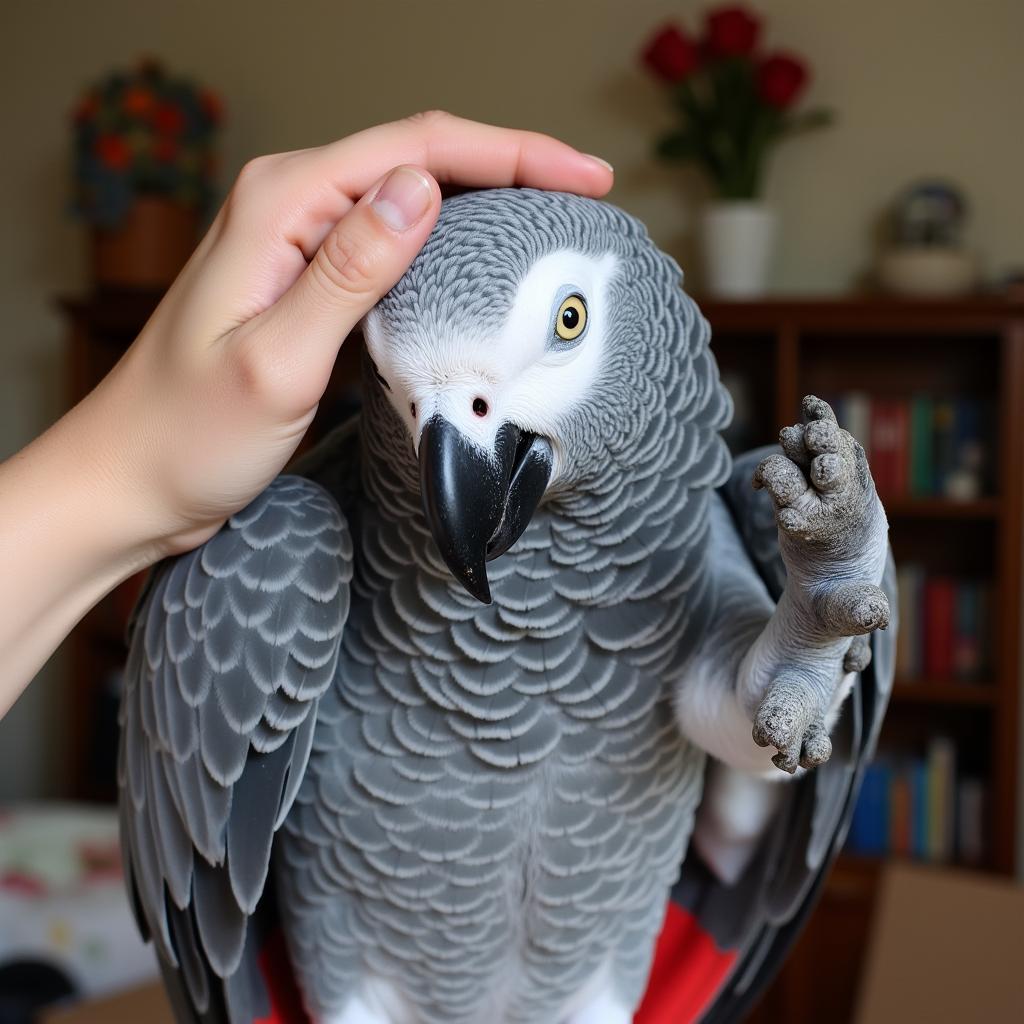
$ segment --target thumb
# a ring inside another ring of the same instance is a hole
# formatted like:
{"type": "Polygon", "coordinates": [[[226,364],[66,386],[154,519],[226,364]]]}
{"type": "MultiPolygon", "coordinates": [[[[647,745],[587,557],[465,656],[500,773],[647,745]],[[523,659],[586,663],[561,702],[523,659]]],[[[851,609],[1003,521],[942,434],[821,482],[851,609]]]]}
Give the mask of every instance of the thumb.
{"type": "Polygon", "coordinates": [[[441,203],[440,189],[432,176],[418,167],[402,165],[393,169],[368,191],[329,232],[307,268],[283,296],[259,317],[259,345],[267,365],[274,366],[277,378],[303,390],[300,380],[313,390],[309,407],[319,400],[342,342],[363,316],[396,283],[422,247],[437,218],[441,203]]]}

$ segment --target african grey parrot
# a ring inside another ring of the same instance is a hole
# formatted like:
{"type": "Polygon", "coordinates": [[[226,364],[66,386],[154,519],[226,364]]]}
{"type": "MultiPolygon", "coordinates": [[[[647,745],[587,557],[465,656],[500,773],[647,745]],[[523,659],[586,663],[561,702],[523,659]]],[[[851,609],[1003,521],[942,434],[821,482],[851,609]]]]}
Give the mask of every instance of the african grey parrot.
{"type": "Polygon", "coordinates": [[[403,278],[365,319],[364,412],[334,432],[292,475],[281,476],[202,548],[161,565],[152,576],[134,615],[122,713],[121,807],[128,882],[142,930],[154,940],[179,1020],[248,1022],[272,1012],[266,984],[268,921],[278,920],[306,1011],[318,1024],[625,1024],[651,982],[639,1020],[735,1019],[779,961],[844,836],[863,763],[872,750],[892,679],[892,632],[865,638],[888,623],[892,578],[885,519],[862,451],[822,400],[805,398],[803,424],[783,429],[780,448],[731,461],[720,433],[732,415],[699,310],[680,288],[681,272],[634,219],[607,203],[533,190],[488,190],[447,199],[431,238],[403,278]]]}

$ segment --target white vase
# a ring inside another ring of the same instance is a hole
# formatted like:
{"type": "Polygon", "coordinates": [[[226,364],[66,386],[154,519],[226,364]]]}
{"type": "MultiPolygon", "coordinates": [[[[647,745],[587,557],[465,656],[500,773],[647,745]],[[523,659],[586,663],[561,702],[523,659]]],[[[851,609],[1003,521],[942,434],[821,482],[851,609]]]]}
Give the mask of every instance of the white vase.
{"type": "Polygon", "coordinates": [[[758,200],[717,201],[706,207],[702,215],[701,232],[706,291],[715,296],[732,299],[747,299],[759,297],[765,293],[776,233],[777,216],[775,211],[758,200]]]}

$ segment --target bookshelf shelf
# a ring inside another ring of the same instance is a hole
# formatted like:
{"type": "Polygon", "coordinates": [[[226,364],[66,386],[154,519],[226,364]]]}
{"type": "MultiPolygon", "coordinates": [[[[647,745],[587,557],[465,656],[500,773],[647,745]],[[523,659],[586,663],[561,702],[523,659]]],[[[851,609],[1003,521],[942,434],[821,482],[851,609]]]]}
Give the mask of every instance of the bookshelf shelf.
{"type": "MultiPolygon", "coordinates": [[[[939,861],[980,864],[993,873],[1011,874],[1016,864],[1022,532],[1024,515],[1024,302],[993,298],[947,301],[905,301],[864,297],[835,300],[778,299],[748,302],[698,301],[712,328],[712,347],[728,387],[736,386],[737,421],[728,440],[739,450],[775,441],[780,428],[798,418],[801,396],[811,392],[837,401],[837,413],[867,447],[879,446],[871,461],[888,516],[894,554],[906,580],[916,576],[921,588],[905,588],[906,621],[922,621],[924,628],[903,631],[915,644],[904,652],[879,746],[885,786],[900,787],[882,791],[880,819],[890,825],[878,848],[901,848],[907,832],[892,829],[896,821],[929,821],[927,833],[912,832],[914,845],[939,861]],[[951,790],[958,820],[972,822],[969,834],[931,828],[934,792],[941,794],[942,826],[948,825],[951,790]],[[961,501],[939,496],[970,486],[982,497],[961,501]],[[951,678],[956,670],[977,672],[977,683],[951,678]],[[981,837],[973,849],[968,837],[981,837]]],[[[889,857],[843,854],[787,966],[748,1022],[822,1019],[813,992],[854,992],[879,878],[889,857]]],[[[840,1024],[850,1019],[831,998],[825,1017],[840,1024]]]]}
{"type": "Polygon", "coordinates": [[[893,687],[892,699],[899,702],[921,704],[944,704],[990,706],[997,705],[999,701],[999,689],[994,683],[971,683],[921,680],[901,680],[897,679],[893,687]]]}

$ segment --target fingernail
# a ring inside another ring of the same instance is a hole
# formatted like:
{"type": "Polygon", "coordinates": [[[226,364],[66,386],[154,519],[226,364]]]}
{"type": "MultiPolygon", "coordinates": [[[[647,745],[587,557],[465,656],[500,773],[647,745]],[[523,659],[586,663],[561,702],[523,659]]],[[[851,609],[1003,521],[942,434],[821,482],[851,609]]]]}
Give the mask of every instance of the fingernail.
{"type": "Polygon", "coordinates": [[[432,191],[428,179],[420,172],[410,167],[403,166],[393,170],[379,188],[370,205],[385,224],[396,232],[402,232],[412,227],[424,216],[432,202],[432,191]]]}
{"type": "Polygon", "coordinates": [[[583,154],[589,159],[604,168],[611,173],[614,173],[614,168],[609,162],[598,156],[591,154],[583,154]]]}

